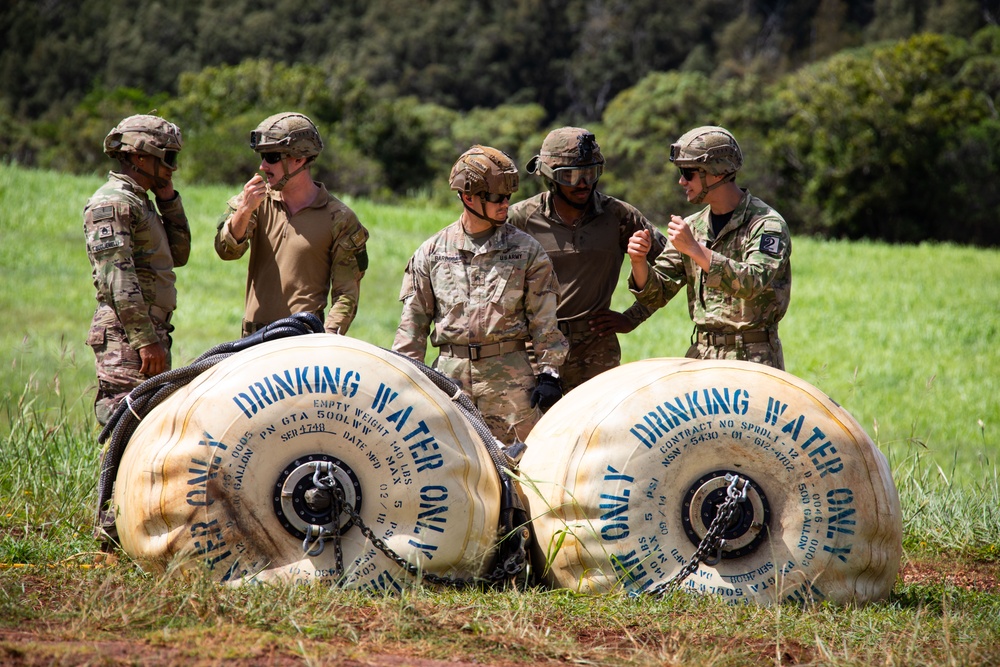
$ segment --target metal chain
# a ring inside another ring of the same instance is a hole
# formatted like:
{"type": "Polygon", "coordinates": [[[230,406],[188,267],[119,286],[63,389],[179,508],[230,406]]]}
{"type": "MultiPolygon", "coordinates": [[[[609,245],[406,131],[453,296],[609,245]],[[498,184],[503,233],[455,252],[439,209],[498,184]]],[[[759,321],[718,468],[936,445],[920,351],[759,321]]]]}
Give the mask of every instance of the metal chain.
{"type": "Polygon", "coordinates": [[[721,552],[725,544],[725,540],[721,538],[721,534],[731,521],[736,512],[738,504],[746,500],[750,480],[743,479],[738,475],[726,473],[725,479],[729,482],[726,501],[717,508],[717,513],[705,535],[688,563],[669,580],[651,588],[646,592],[656,595],[664,595],[677,589],[690,575],[696,571],[701,562],[709,562],[708,558],[709,554],[716,554],[715,559],[710,563],[714,565],[721,557],[721,552]],[[737,487],[742,479],[742,488],[737,487]]]}
{"type": "MultiPolygon", "coordinates": [[[[472,577],[468,579],[445,577],[425,572],[411,564],[387,545],[363,520],[359,513],[346,501],[342,487],[332,474],[320,478],[318,468],[313,480],[319,488],[332,490],[335,500],[335,507],[339,506],[343,513],[346,513],[367,539],[380,551],[408,573],[430,583],[446,585],[461,588],[480,583],[494,583],[509,579],[519,574],[524,568],[527,557],[525,548],[529,534],[527,528],[523,527],[517,530],[516,538],[519,542],[517,547],[509,557],[497,564],[492,572],[484,578],[472,577]]],[[[308,535],[303,544],[303,549],[307,555],[317,555],[322,552],[322,546],[316,551],[311,552],[316,543],[325,540],[333,540],[338,553],[338,578],[343,576],[342,549],[339,531],[331,531],[322,527],[311,526],[316,529],[312,546],[308,535]]]]}

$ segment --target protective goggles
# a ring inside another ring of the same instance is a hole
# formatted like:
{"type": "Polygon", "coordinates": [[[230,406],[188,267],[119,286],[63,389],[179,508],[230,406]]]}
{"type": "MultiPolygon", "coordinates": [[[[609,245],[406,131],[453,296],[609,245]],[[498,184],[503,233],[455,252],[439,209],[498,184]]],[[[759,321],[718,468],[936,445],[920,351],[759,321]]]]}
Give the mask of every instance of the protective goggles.
{"type": "Polygon", "coordinates": [[[595,164],[581,167],[560,167],[552,170],[552,178],[557,183],[566,186],[575,186],[582,181],[585,186],[592,186],[597,182],[603,173],[603,164],[595,164]]]}
{"type": "Polygon", "coordinates": [[[512,194],[484,193],[480,193],[480,197],[487,202],[491,203],[496,204],[509,200],[512,194]]]}
{"type": "Polygon", "coordinates": [[[178,163],[178,157],[179,151],[173,150],[165,150],[163,155],[161,158],[162,162],[169,168],[173,170],[177,169],[178,163]]]}
{"type": "Polygon", "coordinates": [[[271,164],[277,164],[282,158],[282,154],[279,152],[265,152],[261,153],[261,157],[266,163],[271,164]]]}
{"type": "Polygon", "coordinates": [[[689,181],[693,181],[697,174],[703,170],[692,168],[688,168],[678,167],[679,175],[685,180],[689,181]]]}

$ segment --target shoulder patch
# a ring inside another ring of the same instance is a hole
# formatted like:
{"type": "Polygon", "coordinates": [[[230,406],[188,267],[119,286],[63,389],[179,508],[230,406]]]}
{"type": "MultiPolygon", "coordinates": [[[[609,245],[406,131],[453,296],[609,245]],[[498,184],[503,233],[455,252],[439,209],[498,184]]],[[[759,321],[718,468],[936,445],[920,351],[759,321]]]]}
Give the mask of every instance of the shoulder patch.
{"type": "Polygon", "coordinates": [[[781,236],[773,234],[765,234],[761,236],[759,250],[764,253],[774,257],[780,257],[784,250],[784,244],[781,236]]]}
{"type": "Polygon", "coordinates": [[[367,235],[364,229],[360,229],[354,233],[350,235],[350,239],[355,247],[359,247],[364,245],[367,239],[367,235]]]}
{"type": "Polygon", "coordinates": [[[114,218],[114,206],[102,206],[94,209],[92,215],[92,220],[96,222],[103,220],[114,218]]]}

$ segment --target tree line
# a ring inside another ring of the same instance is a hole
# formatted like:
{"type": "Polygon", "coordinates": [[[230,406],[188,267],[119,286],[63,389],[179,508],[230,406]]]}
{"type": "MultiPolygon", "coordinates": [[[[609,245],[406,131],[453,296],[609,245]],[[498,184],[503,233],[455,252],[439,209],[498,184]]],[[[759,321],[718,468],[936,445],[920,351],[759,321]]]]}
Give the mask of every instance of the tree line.
{"type": "MultiPolygon", "coordinates": [[[[658,223],[687,210],[668,159],[670,142],[694,125],[722,124],[737,134],[747,158],[739,181],[783,212],[795,233],[908,242],[932,239],[987,245],[1000,245],[1000,197],[991,185],[1000,171],[1000,34],[997,0],[695,0],[681,4],[646,0],[433,0],[283,0],[263,6],[240,0],[182,0],[136,3],[119,0],[13,0],[0,9],[5,44],[0,50],[0,158],[32,166],[92,173],[109,168],[100,146],[107,131],[121,116],[153,110],[182,126],[184,179],[239,184],[257,167],[246,137],[261,119],[279,110],[300,110],[316,120],[327,144],[317,174],[339,192],[382,199],[420,196],[444,200],[448,170],[457,155],[474,142],[504,148],[521,166],[536,152],[547,130],[567,123],[594,129],[609,163],[600,189],[631,201],[658,223]]],[[[537,179],[523,178],[525,195],[538,190],[537,179]]]]}

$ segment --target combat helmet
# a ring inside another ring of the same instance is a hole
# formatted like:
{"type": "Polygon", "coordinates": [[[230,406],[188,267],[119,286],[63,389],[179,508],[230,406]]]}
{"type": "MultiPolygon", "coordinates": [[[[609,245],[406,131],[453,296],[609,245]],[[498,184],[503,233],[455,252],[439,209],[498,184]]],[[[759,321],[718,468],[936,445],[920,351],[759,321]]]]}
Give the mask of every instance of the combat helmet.
{"type": "Polygon", "coordinates": [[[111,157],[116,159],[127,153],[149,155],[159,158],[162,164],[172,171],[177,169],[177,156],[182,147],[182,139],[179,127],[157,116],[144,114],[131,116],[122,120],[109,132],[104,141],[104,152],[111,157]]]}
{"type": "Polygon", "coordinates": [[[715,175],[734,175],[744,165],[742,152],[734,136],[727,130],[718,126],[702,126],[689,131],[680,137],[670,148],[670,161],[680,168],[693,168],[702,170],[715,175]]]}
{"type": "Polygon", "coordinates": [[[735,180],[736,174],[743,164],[742,152],[734,136],[727,129],[717,126],[701,126],[684,134],[670,148],[670,160],[681,170],[696,169],[701,185],[701,190],[691,202],[697,204],[701,204],[711,191],[735,180]],[[721,175],[722,179],[708,186],[706,174],[721,175]]]}
{"type": "Polygon", "coordinates": [[[509,195],[517,191],[519,183],[518,171],[512,159],[504,152],[488,146],[474,145],[459,157],[451,171],[449,182],[451,189],[464,194],[475,195],[486,193],[500,195],[509,195]]]}
{"type": "Polygon", "coordinates": [[[525,169],[532,174],[539,173],[549,182],[570,186],[574,186],[582,180],[588,186],[595,184],[603,172],[605,159],[593,133],[584,128],[574,127],[562,127],[550,132],[543,141],[540,153],[529,160],[525,169]]]}
{"type": "Polygon", "coordinates": [[[271,116],[262,121],[250,135],[250,148],[261,154],[275,152],[294,158],[314,158],[323,150],[323,143],[319,132],[314,123],[305,115],[292,112],[283,112],[271,116]]]}
{"type": "Polygon", "coordinates": [[[453,167],[449,179],[450,187],[461,195],[479,195],[482,199],[482,211],[477,211],[471,208],[463,201],[463,205],[470,213],[497,226],[504,224],[505,219],[490,218],[486,213],[486,202],[499,203],[507,199],[519,188],[519,175],[514,161],[504,152],[488,146],[474,145],[460,156],[453,167]]]}

